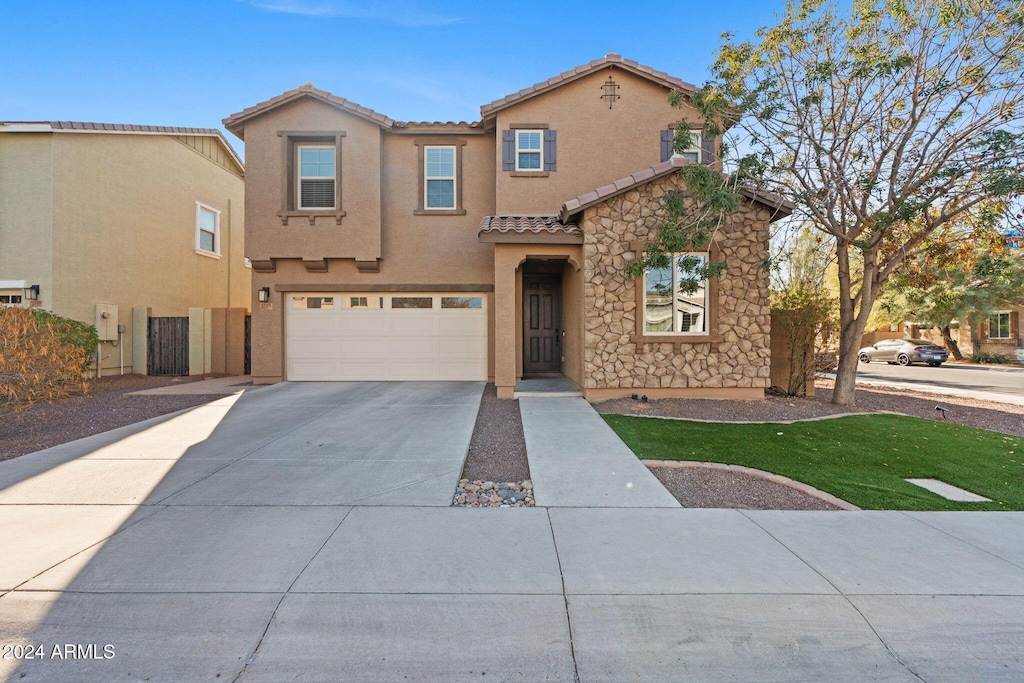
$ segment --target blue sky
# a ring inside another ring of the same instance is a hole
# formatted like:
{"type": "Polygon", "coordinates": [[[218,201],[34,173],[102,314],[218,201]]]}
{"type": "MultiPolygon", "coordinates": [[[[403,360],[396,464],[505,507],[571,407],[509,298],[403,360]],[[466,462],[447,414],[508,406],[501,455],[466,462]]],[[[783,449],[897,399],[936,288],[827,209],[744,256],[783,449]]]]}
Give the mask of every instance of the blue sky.
{"type": "MultiPolygon", "coordinates": [[[[478,120],[480,105],[613,51],[691,82],[703,83],[721,33],[728,31],[745,38],[762,25],[774,23],[783,1],[725,0],[716,3],[634,2],[488,3],[403,0],[376,3],[341,0],[180,0],[174,1],[0,0],[3,31],[0,53],[0,121],[69,120],[220,128],[222,118],[306,82],[400,120],[478,120]]],[[[229,134],[230,142],[242,151],[242,143],[229,134]]]]}

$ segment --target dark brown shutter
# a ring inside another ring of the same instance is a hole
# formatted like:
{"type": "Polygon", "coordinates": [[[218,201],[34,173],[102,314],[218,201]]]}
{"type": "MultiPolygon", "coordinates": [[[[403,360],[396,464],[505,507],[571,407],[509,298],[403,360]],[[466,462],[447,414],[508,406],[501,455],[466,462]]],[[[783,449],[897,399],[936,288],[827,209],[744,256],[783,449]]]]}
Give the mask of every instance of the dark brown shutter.
{"type": "Polygon", "coordinates": [[[515,131],[511,130],[504,130],[502,133],[502,171],[515,171],[515,131]]]}
{"type": "Polygon", "coordinates": [[[701,164],[706,165],[711,165],[715,160],[715,142],[714,137],[702,134],[701,145],[701,164]]]}
{"type": "Polygon", "coordinates": [[[556,130],[545,130],[543,135],[544,143],[544,171],[555,171],[557,166],[556,143],[556,130]]]}
{"type": "Polygon", "coordinates": [[[674,130],[662,130],[660,133],[660,161],[664,162],[670,159],[673,153],[673,146],[674,130]]]}

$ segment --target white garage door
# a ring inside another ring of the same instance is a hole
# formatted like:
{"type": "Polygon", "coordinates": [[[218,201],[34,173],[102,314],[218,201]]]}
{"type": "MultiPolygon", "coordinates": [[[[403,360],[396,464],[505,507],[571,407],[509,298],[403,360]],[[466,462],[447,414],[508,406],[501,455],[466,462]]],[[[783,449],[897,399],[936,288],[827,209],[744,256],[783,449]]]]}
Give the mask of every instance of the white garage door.
{"type": "Polygon", "coordinates": [[[297,293],[285,295],[287,379],[294,381],[363,381],[456,380],[485,381],[487,377],[487,300],[484,294],[442,294],[418,293],[374,294],[297,293]]]}

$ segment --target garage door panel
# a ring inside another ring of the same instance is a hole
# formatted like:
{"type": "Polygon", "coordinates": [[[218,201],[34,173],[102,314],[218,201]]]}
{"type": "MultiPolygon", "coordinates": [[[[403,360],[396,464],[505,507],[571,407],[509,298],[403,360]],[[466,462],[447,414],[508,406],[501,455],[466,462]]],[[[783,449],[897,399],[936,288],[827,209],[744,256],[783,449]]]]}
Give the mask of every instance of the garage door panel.
{"type": "Polygon", "coordinates": [[[349,356],[363,357],[372,359],[381,356],[386,348],[387,344],[387,340],[383,337],[377,338],[368,337],[370,338],[346,338],[335,341],[337,348],[342,357],[349,356]]]}
{"type": "Polygon", "coordinates": [[[432,315],[429,317],[423,316],[407,317],[409,312],[402,311],[399,318],[398,314],[390,319],[388,330],[393,337],[410,336],[436,336],[438,329],[437,319],[432,315]]]}
{"type": "Polygon", "coordinates": [[[460,315],[463,311],[455,311],[456,315],[440,318],[438,322],[440,335],[445,336],[473,336],[478,337],[485,332],[485,322],[480,315],[475,315],[471,318],[460,315]]]}
{"type": "Polygon", "coordinates": [[[388,332],[388,325],[382,311],[376,311],[369,314],[352,312],[344,309],[339,317],[339,332],[342,337],[385,337],[388,332]]]}
{"type": "Polygon", "coordinates": [[[381,308],[354,308],[344,305],[348,301],[359,301],[363,295],[331,294],[343,304],[332,308],[303,308],[303,297],[324,297],[329,295],[313,293],[292,296],[296,303],[286,311],[286,343],[288,379],[299,381],[351,381],[448,380],[481,381],[486,379],[487,345],[486,308],[444,308],[440,294],[403,294],[398,296],[428,298],[434,306],[428,309],[390,308],[390,295],[384,295],[381,308]]]}

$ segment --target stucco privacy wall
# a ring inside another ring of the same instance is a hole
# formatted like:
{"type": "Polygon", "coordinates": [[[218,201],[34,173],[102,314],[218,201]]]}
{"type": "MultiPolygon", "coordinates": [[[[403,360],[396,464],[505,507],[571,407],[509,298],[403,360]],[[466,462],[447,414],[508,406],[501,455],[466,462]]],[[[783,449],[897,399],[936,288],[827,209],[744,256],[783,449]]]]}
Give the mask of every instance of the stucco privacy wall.
{"type": "Polygon", "coordinates": [[[744,202],[739,210],[729,216],[716,234],[718,259],[726,261],[726,272],[710,284],[717,289],[717,315],[709,318],[711,341],[689,342],[682,336],[667,337],[664,342],[649,343],[636,339],[640,280],[628,280],[623,273],[627,258],[634,258],[631,249],[654,239],[659,226],[668,218],[662,203],[666,192],[674,190],[685,193],[679,174],[672,173],[585,210],[580,226],[584,233],[584,388],[589,399],[626,395],[639,388],[649,395],[702,396],[760,399],[770,380],[769,274],[761,267],[767,255],[769,209],[752,202],[744,202]]]}

